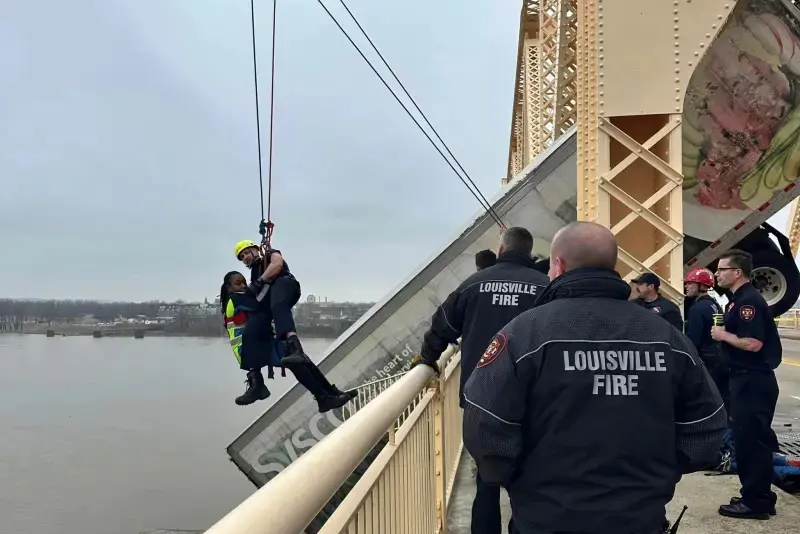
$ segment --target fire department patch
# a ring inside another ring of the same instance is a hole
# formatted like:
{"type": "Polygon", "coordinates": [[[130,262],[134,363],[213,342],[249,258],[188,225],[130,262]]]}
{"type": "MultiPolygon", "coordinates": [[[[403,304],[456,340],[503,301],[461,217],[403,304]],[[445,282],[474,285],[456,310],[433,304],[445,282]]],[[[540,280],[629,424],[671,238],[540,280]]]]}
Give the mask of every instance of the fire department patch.
{"type": "Polygon", "coordinates": [[[756,311],[754,307],[750,305],[745,305],[740,308],[739,313],[742,320],[749,322],[755,317],[756,311]]]}
{"type": "Polygon", "coordinates": [[[486,366],[493,362],[502,353],[506,346],[507,340],[504,334],[500,331],[492,341],[489,346],[481,357],[476,367],[479,368],[486,366]]]}
{"type": "Polygon", "coordinates": [[[732,302],[730,302],[727,307],[726,313],[731,311],[732,307],[733,309],[734,303],[732,302]]]}

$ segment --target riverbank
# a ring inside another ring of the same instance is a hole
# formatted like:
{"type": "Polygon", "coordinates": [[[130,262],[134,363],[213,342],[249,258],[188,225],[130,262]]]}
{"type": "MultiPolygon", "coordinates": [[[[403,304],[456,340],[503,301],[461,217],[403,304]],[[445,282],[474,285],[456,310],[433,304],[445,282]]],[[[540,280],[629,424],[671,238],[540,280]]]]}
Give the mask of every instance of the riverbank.
{"type": "MultiPolygon", "coordinates": [[[[181,328],[174,325],[114,325],[110,326],[82,325],[56,325],[52,326],[36,324],[25,328],[21,331],[6,331],[0,330],[0,335],[6,334],[43,335],[51,337],[70,337],[74,336],[105,337],[180,337],[209,338],[226,337],[227,333],[221,324],[213,325],[191,325],[186,328],[181,328]]],[[[349,326],[342,325],[337,327],[324,325],[312,325],[306,326],[298,325],[298,333],[300,337],[334,339],[339,337],[349,326]]]]}

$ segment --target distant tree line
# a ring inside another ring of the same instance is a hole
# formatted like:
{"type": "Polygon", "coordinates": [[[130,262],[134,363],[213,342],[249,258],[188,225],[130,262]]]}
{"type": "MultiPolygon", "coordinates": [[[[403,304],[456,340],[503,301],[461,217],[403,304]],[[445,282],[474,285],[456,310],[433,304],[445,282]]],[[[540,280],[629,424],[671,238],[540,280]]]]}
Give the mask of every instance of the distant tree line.
{"type": "MultiPolygon", "coordinates": [[[[0,299],[0,332],[21,332],[25,324],[30,322],[65,325],[72,325],[89,314],[100,322],[111,322],[119,318],[134,318],[141,316],[153,318],[158,316],[159,308],[167,303],[159,301],[141,302],[103,302],[88,300],[28,300],[0,299]]],[[[222,331],[221,320],[218,316],[198,318],[178,315],[175,319],[175,323],[165,330],[186,331],[190,330],[198,335],[213,335],[222,331]]]]}

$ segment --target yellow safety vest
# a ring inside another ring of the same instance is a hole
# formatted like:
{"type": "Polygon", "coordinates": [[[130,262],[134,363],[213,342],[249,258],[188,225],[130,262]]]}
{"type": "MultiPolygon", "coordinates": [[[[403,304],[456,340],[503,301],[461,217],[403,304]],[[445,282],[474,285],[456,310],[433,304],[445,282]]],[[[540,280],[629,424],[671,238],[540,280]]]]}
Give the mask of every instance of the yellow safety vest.
{"type": "Polygon", "coordinates": [[[236,307],[233,301],[233,296],[227,300],[225,319],[225,324],[229,336],[231,347],[238,363],[241,365],[242,334],[246,325],[248,315],[244,312],[236,312],[236,307]]]}

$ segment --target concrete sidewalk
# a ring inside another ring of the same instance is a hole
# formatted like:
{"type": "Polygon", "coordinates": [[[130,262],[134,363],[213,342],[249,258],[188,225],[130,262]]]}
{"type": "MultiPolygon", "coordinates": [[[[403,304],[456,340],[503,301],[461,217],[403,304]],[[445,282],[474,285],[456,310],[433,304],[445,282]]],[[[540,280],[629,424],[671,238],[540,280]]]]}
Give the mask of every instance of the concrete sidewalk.
{"type": "Polygon", "coordinates": [[[668,519],[675,521],[684,505],[689,507],[683,517],[678,534],[734,534],[787,533],[800,531],[800,499],[773,486],[773,490],[778,494],[777,514],[768,521],[732,519],[720,516],[717,510],[720,505],[728,502],[731,497],[739,495],[740,486],[738,476],[732,475],[707,476],[703,473],[696,473],[683,478],[676,489],[676,495],[668,506],[668,519]]]}
{"type": "MultiPolygon", "coordinates": [[[[696,473],[683,478],[676,489],[675,497],[667,509],[668,520],[675,521],[684,505],[689,507],[683,517],[678,534],[778,534],[800,532],[800,499],[774,487],[778,495],[777,514],[768,521],[731,519],[723,517],[718,514],[719,505],[729,502],[731,497],[739,495],[739,484],[738,477],[729,475],[707,476],[703,473],[696,473]]],[[[448,534],[470,534],[471,506],[475,491],[475,483],[473,473],[475,463],[465,451],[457,476],[453,497],[448,512],[448,534]]],[[[501,502],[503,516],[504,532],[510,516],[510,504],[506,493],[501,491],[501,502]]]]}

